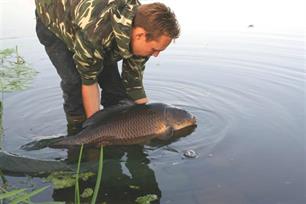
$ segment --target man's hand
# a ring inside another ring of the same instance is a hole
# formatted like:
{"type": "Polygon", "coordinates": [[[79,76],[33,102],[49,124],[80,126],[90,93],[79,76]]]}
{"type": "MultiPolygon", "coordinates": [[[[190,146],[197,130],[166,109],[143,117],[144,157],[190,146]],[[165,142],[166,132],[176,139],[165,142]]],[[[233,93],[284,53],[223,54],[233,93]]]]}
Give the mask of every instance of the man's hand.
{"type": "Polygon", "coordinates": [[[148,98],[140,98],[142,99],[138,99],[134,101],[136,104],[144,104],[148,103],[148,98]]]}
{"type": "Polygon", "coordinates": [[[94,114],[95,112],[99,111],[100,107],[100,95],[99,88],[97,83],[90,85],[82,85],[82,92],[83,104],[87,118],[94,114]]]}

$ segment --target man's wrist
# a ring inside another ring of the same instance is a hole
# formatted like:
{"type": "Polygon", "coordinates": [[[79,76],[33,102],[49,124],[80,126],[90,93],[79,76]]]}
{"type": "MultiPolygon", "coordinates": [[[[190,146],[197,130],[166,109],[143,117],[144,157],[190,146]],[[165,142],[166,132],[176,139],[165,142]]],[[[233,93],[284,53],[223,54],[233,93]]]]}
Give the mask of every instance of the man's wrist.
{"type": "Polygon", "coordinates": [[[144,104],[148,103],[148,98],[140,98],[142,99],[138,99],[134,101],[136,104],[144,104]]]}
{"type": "Polygon", "coordinates": [[[83,104],[86,114],[87,117],[89,117],[99,110],[100,104],[100,97],[98,85],[99,84],[95,83],[91,85],[82,85],[82,92],[83,104]]]}
{"type": "Polygon", "coordinates": [[[141,89],[128,90],[127,93],[127,94],[129,97],[130,98],[135,101],[139,99],[146,98],[146,95],[144,89],[143,88],[141,89]]]}

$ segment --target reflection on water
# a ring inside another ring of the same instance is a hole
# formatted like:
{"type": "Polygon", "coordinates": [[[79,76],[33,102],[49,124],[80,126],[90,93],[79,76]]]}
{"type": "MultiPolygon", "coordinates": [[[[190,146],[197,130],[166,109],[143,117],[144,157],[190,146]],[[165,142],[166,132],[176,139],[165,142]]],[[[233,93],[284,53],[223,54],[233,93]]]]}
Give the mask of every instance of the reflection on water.
{"type": "MultiPolygon", "coordinates": [[[[104,147],[104,159],[101,189],[98,198],[99,201],[105,201],[108,203],[135,203],[136,198],[150,194],[155,194],[158,198],[154,203],[159,203],[161,193],[153,170],[149,167],[150,161],[144,151],[142,146],[136,145],[133,146],[104,147]]],[[[74,187],[60,190],[54,190],[52,196],[55,201],[74,201],[74,187]]],[[[86,149],[83,156],[85,161],[95,160],[97,161],[99,154],[99,149],[86,149]]],[[[86,188],[94,188],[96,182],[95,178],[87,182],[81,183],[81,191],[86,188]]],[[[78,156],[78,150],[74,152],[70,150],[68,153],[68,162],[76,161],[78,156]]],[[[82,201],[86,203],[86,199],[82,201]]],[[[87,200],[88,203],[91,200],[87,200]]]]}
{"type": "MultiPolygon", "coordinates": [[[[105,171],[102,182],[102,197],[113,203],[118,203],[133,199],[137,195],[150,192],[161,196],[160,203],[195,203],[233,203],[249,204],[253,203],[268,204],[272,203],[301,204],[306,202],[305,187],[305,83],[306,79],[305,66],[305,28],[297,26],[304,18],[298,18],[300,9],[293,15],[272,16],[292,11],[297,7],[303,8],[299,0],[293,2],[288,0],[281,3],[282,7],[266,7],[270,4],[259,1],[257,8],[264,8],[266,15],[270,10],[272,18],[268,15],[250,19],[247,12],[252,8],[234,5],[237,1],[226,3],[225,9],[218,10],[223,1],[197,8],[196,12],[192,12],[196,2],[186,4],[175,1],[170,1],[182,22],[182,36],[165,52],[159,58],[150,59],[146,68],[144,79],[147,94],[152,102],[161,102],[178,106],[191,112],[198,117],[198,126],[195,132],[168,145],[154,148],[147,146],[143,149],[110,151],[114,161],[104,165],[105,171]],[[194,151],[200,156],[188,159],[181,156],[188,150],[194,151]],[[129,185],[144,186],[139,189],[131,189],[129,185]],[[279,18],[285,21],[276,22],[269,27],[268,22],[272,23],[279,18]],[[237,9],[235,17],[230,15],[237,9]],[[271,29],[278,25],[282,29],[271,29]],[[203,8],[207,13],[199,12],[203,8]],[[218,14],[218,20],[213,22],[218,14]]],[[[3,95],[4,115],[3,121],[4,131],[3,145],[6,150],[22,155],[26,155],[42,159],[67,159],[67,151],[46,149],[39,151],[25,152],[19,149],[21,145],[38,138],[63,133],[65,129],[65,124],[59,80],[52,66],[38,42],[34,33],[33,19],[29,18],[26,24],[27,30],[24,34],[12,24],[9,32],[1,35],[1,46],[10,47],[18,45],[22,54],[26,49],[25,59],[29,59],[40,72],[31,89],[21,92],[3,95]]],[[[39,201],[57,199],[66,194],[66,191],[47,192],[36,198],[39,201]]],[[[45,185],[38,179],[32,179],[39,186],[45,185]]],[[[32,10],[28,8],[26,15],[33,17],[32,10]]],[[[9,177],[11,183],[16,183],[17,178],[9,177]]],[[[94,185],[94,181],[82,185],[94,185]]],[[[252,17],[256,16],[252,11],[252,17]]]]}
{"type": "MultiPolygon", "coordinates": [[[[137,198],[149,195],[153,195],[157,198],[151,203],[159,203],[161,197],[161,193],[153,170],[149,167],[150,161],[144,151],[143,146],[137,145],[128,146],[104,147],[103,169],[102,180],[98,198],[98,202],[117,203],[134,203],[137,198]]],[[[45,177],[52,173],[57,173],[58,176],[53,175],[52,177],[63,181],[58,181],[54,185],[59,187],[53,190],[52,195],[53,200],[58,201],[64,201],[73,203],[75,198],[75,189],[73,184],[67,183],[64,177],[63,171],[67,172],[66,176],[70,172],[76,172],[78,158],[79,152],[79,148],[68,149],[66,161],[56,161],[40,160],[33,158],[29,158],[18,156],[3,152],[0,152],[0,168],[5,175],[20,176],[31,175],[33,178],[38,177],[45,177]]],[[[98,171],[99,149],[87,148],[83,151],[81,167],[81,172],[87,174],[98,171]]],[[[80,193],[87,189],[94,189],[96,184],[96,177],[92,177],[88,180],[80,183],[80,193]]],[[[91,197],[80,200],[85,203],[91,202],[91,197]]],[[[73,179],[73,176],[67,180],[73,179]]]]}

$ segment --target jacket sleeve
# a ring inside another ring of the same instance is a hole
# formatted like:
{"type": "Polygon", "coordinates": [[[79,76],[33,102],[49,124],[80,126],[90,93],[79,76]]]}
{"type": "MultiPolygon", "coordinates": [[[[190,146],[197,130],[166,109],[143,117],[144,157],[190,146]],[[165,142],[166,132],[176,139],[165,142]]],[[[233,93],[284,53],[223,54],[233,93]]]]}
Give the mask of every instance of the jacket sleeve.
{"type": "Polygon", "coordinates": [[[74,62],[75,60],[76,67],[81,77],[82,83],[86,85],[90,85],[96,82],[97,80],[97,75],[100,69],[101,70],[102,70],[103,62],[103,55],[96,49],[92,47],[90,42],[87,41],[82,31],[78,31],[75,36],[74,49],[75,52],[73,56],[74,62]]]}
{"type": "Polygon", "coordinates": [[[131,99],[135,100],[143,98],[147,97],[146,96],[143,84],[143,74],[145,67],[145,62],[150,58],[146,57],[138,57],[134,56],[132,57],[127,59],[123,59],[122,70],[122,76],[123,84],[125,88],[127,93],[131,99]]]}

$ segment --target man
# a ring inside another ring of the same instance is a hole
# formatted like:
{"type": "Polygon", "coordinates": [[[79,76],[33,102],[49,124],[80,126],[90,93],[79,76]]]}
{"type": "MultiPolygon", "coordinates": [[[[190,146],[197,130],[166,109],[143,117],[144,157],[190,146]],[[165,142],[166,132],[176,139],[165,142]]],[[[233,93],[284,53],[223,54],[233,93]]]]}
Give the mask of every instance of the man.
{"type": "Polygon", "coordinates": [[[64,107],[68,124],[68,135],[74,134],[79,131],[83,121],[99,110],[100,104],[105,107],[116,104],[121,100],[128,98],[139,104],[144,104],[148,102],[142,83],[145,62],[152,56],[157,57],[171,42],[179,36],[179,25],[173,12],[163,4],[159,3],[146,4],[142,5],[136,0],[35,0],[37,21],[36,32],[40,41],[44,46],[49,57],[61,78],[61,87],[63,91],[64,107]],[[117,64],[122,59],[122,72],[120,77],[117,64]],[[102,90],[101,103],[98,84],[102,90]]]}

